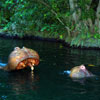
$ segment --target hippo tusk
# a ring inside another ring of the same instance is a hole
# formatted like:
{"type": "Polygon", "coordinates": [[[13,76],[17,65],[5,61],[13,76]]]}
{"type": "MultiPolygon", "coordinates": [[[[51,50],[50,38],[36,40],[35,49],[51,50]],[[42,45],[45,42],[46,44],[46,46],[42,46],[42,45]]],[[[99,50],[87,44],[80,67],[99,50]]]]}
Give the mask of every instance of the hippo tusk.
{"type": "Polygon", "coordinates": [[[31,63],[27,64],[30,66],[32,71],[34,70],[34,64],[29,64],[31,63]]]}
{"type": "Polygon", "coordinates": [[[33,72],[34,68],[34,64],[31,65],[31,69],[33,72]]]}
{"type": "Polygon", "coordinates": [[[32,72],[34,69],[33,65],[31,68],[32,72]]]}

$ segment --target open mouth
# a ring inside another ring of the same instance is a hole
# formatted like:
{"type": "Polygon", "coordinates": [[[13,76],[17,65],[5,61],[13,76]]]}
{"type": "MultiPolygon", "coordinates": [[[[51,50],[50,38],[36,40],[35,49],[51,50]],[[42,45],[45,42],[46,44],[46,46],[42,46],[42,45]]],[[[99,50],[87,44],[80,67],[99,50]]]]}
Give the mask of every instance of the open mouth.
{"type": "Polygon", "coordinates": [[[34,70],[34,66],[38,64],[39,62],[37,59],[29,58],[26,59],[20,62],[16,68],[17,70],[26,68],[27,66],[31,67],[31,70],[34,70]]]}

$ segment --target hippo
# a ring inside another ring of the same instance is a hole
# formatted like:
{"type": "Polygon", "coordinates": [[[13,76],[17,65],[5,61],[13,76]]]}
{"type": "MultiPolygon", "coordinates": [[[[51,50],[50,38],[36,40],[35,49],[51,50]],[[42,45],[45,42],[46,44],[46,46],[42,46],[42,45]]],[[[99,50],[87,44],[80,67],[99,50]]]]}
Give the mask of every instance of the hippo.
{"type": "Polygon", "coordinates": [[[79,79],[88,77],[92,77],[96,75],[94,75],[86,69],[85,65],[81,65],[79,66],[74,67],[69,71],[64,71],[64,73],[66,73],[72,78],[79,79]]]}
{"type": "Polygon", "coordinates": [[[4,67],[0,67],[0,69],[2,69],[8,71],[18,70],[26,68],[27,66],[31,67],[31,70],[34,70],[34,66],[38,65],[39,63],[39,55],[36,51],[25,47],[19,48],[20,47],[15,47],[14,49],[10,54],[8,58],[8,64],[7,65],[3,64],[0,65],[6,65],[4,67]]]}

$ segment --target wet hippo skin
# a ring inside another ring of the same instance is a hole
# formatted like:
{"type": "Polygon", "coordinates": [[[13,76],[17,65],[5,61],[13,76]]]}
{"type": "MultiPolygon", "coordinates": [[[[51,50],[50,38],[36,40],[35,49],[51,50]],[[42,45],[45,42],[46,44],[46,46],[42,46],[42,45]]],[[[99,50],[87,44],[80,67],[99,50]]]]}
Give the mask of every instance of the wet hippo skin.
{"type": "Polygon", "coordinates": [[[90,72],[88,71],[84,65],[79,65],[81,66],[77,66],[71,69],[69,76],[72,78],[80,78],[91,77],[95,76],[90,72]]]}
{"type": "Polygon", "coordinates": [[[4,67],[0,67],[0,69],[7,70],[7,71],[18,70],[26,68],[27,66],[31,67],[31,70],[34,70],[34,66],[38,65],[39,63],[39,55],[36,51],[25,47],[19,48],[20,47],[15,47],[13,51],[11,53],[8,58],[8,64],[4,67]]]}

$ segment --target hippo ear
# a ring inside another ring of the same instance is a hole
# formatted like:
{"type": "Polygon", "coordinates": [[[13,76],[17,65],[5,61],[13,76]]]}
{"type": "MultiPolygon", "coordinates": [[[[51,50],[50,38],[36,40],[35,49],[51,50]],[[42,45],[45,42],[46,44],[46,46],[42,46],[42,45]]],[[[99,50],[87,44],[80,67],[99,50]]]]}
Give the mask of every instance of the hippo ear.
{"type": "Polygon", "coordinates": [[[81,65],[80,68],[84,70],[85,69],[86,69],[84,65],[81,65]]]}
{"type": "Polygon", "coordinates": [[[19,47],[15,47],[14,50],[19,50],[20,48],[19,47]]]}

